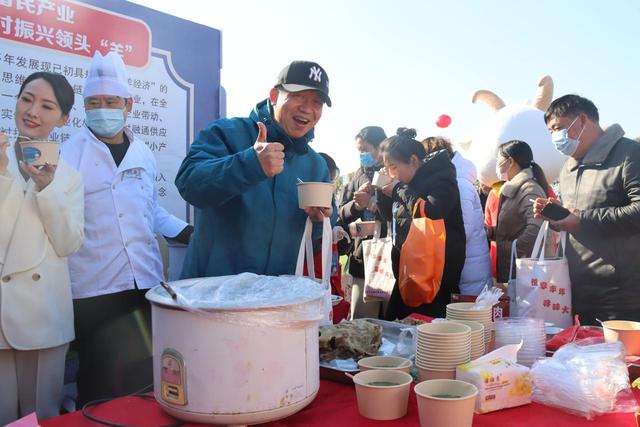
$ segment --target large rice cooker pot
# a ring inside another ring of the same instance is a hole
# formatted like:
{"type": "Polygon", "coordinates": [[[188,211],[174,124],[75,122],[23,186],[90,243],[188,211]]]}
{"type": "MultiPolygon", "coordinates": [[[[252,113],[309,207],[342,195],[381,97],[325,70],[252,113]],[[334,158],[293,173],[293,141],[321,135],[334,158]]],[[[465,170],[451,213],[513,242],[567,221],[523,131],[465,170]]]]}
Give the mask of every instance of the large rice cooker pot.
{"type": "Polygon", "coordinates": [[[178,296],[177,300],[172,298],[166,290],[158,285],[146,294],[152,305],[154,393],[157,401],[166,412],[180,419],[197,422],[240,425],[267,422],[286,417],[302,409],[314,399],[319,387],[318,323],[322,315],[325,293],[316,282],[302,278],[261,276],[245,273],[241,275],[177,281],[168,283],[178,296]],[[194,300],[188,293],[195,288],[198,292],[205,288],[204,294],[194,300]],[[221,283],[229,287],[222,291],[221,283]],[[289,295],[281,294],[289,288],[289,295]]]}

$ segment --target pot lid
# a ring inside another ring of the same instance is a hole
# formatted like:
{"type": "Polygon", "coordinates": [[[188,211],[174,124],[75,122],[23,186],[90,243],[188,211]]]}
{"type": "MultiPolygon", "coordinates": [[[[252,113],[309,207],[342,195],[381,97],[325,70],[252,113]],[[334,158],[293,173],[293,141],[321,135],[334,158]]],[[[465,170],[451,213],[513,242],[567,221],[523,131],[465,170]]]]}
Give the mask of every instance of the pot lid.
{"type": "Polygon", "coordinates": [[[322,300],[327,291],[321,283],[308,278],[296,276],[267,276],[250,273],[235,275],[187,279],[168,283],[178,297],[175,301],[162,286],[158,285],[148,291],[145,297],[151,302],[169,306],[207,310],[242,310],[263,309],[296,305],[322,300]]]}

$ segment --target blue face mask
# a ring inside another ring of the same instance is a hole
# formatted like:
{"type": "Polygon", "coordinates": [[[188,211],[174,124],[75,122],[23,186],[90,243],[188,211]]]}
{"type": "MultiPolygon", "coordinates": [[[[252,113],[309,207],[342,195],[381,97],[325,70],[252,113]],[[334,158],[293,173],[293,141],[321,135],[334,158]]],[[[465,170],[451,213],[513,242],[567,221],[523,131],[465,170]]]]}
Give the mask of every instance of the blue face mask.
{"type": "Polygon", "coordinates": [[[113,137],[125,127],[125,110],[119,109],[100,108],[86,111],[85,123],[96,135],[104,137],[113,137]]]}
{"type": "Polygon", "coordinates": [[[554,145],[557,150],[563,154],[570,156],[574,154],[580,142],[579,139],[583,132],[585,128],[583,127],[580,133],[576,139],[570,138],[568,135],[569,130],[577,120],[578,118],[577,116],[573,121],[568,128],[564,129],[557,130],[553,132],[551,138],[554,145]]]}
{"type": "Polygon", "coordinates": [[[360,153],[360,163],[362,167],[366,168],[370,168],[375,166],[376,164],[376,160],[373,156],[373,154],[369,152],[364,152],[366,153],[360,153]]]}

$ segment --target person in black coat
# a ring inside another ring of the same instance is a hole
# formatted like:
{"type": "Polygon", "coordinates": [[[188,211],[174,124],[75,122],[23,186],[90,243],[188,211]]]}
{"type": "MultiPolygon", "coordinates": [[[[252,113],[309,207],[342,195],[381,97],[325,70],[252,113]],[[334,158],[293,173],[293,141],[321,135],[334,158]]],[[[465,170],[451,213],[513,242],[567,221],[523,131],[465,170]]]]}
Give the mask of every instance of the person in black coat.
{"type": "Polygon", "coordinates": [[[455,167],[451,162],[448,154],[444,149],[427,155],[424,148],[415,138],[417,132],[413,129],[399,128],[398,135],[386,139],[381,146],[386,170],[389,175],[395,178],[395,181],[383,188],[378,197],[378,208],[385,217],[394,221],[395,235],[392,260],[396,283],[385,316],[387,320],[401,319],[413,313],[417,313],[435,317],[446,317],[446,305],[451,301],[451,294],[459,292],[459,281],[465,258],[466,240],[455,167]],[[404,304],[398,286],[400,251],[410,229],[414,206],[419,198],[425,200],[425,214],[429,219],[444,219],[446,232],[445,263],[440,290],[432,302],[418,307],[409,307],[404,304]]]}

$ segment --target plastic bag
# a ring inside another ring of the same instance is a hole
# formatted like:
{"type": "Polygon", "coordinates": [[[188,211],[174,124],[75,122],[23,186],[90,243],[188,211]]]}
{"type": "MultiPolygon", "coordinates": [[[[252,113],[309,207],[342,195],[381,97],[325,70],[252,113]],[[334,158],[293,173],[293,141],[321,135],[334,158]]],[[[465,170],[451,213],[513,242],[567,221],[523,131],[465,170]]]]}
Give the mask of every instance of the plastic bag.
{"type": "Polygon", "coordinates": [[[398,338],[398,342],[395,346],[390,355],[402,357],[409,358],[415,355],[417,346],[417,335],[416,328],[412,327],[408,327],[406,328],[402,328],[398,338]]]}
{"type": "Polygon", "coordinates": [[[408,233],[402,247],[400,255],[398,285],[401,297],[404,304],[410,307],[416,307],[426,304],[431,303],[439,292],[444,269],[446,238],[446,231],[443,219],[431,219],[426,216],[425,211],[426,200],[418,199],[413,208],[413,216],[408,233]]]}
{"type": "Polygon", "coordinates": [[[147,292],[147,298],[154,302],[169,306],[176,306],[193,313],[224,322],[254,326],[291,327],[301,323],[317,322],[322,319],[325,309],[325,298],[326,290],[323,284],[307,278],[292,276],[264,276],[251,273],[244,273],[237,275],[182,280],[170,283],[175,299],[161,287],[157,286],[147,292]]]}
{"type": "Polygon", "coordinates": [[[550,351],[555,351],[567,343],[574,342],[577,340],[585,339],[591,337],[598,337],[603,339],[604,335],[603,334],[602,328],[591,326],[580,326],[579,316],[576,313],[574,320],[574,325],[565,329],[553,336],[546,344],[546,349],[550,351]]]}
{"type": "Polygon", "coordinates": [[[473,310],[483,310],[492,307],[497,304],[504,293],[501,289],[497,287],[493,287],[489,289],[486,284],[480,294],[476,297],[475,304],[470,308],[473,310]]]}
{"type": "Polygon", "coordinates": [[[630,387],[628,371],[624,359],[624,347],[620,342],[610,343],[589,344],[599,339],[593,338],[581,343],[572,343],[564,345],[552,357],[535,362],[531,370],[534,386],[532,399],[539,403],[559,408],[571,413],[591,419],[598,415],[611,412],[634,412],[638,407],[630,387]]]}

